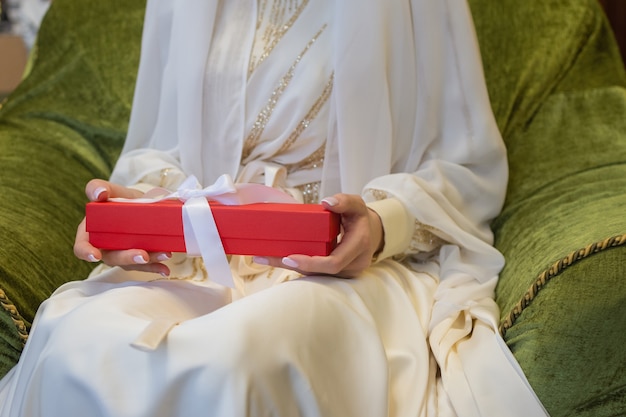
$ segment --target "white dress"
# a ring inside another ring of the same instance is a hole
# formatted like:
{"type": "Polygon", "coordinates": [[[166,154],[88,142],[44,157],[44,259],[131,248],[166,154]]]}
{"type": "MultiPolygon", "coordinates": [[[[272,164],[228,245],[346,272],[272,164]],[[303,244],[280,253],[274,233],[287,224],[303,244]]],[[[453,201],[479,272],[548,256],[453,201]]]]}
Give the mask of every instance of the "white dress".
{"type": "Polygon", "coordinates": [[[254,264],[249,257],[233,256],[229,262],[237,287],[232,290],[210,281],[201,259],[178,254],[170,261],[171,279],[155,279],[154,275],[101,266],[86,280],[67,283],[41,305],[19,364],[0,383],[0,416],[306,416],[540,416],[547,415],[497,331],[498,310],[492,296],[504,259],[493,247],[489,223],[502,206],[507,172],[504,148],[491,113],[469,10],[464,2],[456,0],[257,0],[148,0],[141,61],[127,143],[111,180],[142,188],[161,185],[173,188],[191,173],[208,185],[224,172],[243,182],[257,182],[284,189],[308,203],[337,192],[359,193],[382,216],[386,244],[377,262],[353,280],[319,276],[301,277],[292,271],[254,264]]]}

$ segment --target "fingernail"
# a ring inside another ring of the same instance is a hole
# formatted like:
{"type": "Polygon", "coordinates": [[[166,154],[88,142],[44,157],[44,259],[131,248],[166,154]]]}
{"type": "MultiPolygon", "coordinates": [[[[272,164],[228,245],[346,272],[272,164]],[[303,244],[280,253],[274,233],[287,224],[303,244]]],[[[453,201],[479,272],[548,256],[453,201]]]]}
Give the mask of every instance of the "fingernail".
{"type": "Polygon", "coordinates": [[[98,200],[99,196],[104,192],[106,191],[106,188],[104,187],[99,187],[95,189],[93,193],[93,198],[94,200],[98,200]]]}
{"type": "Polygon", "coordinates": [[[330,206],[335,206],[340,202],[334,197],[327,197],[323,199],[320,201],[324,202],[330,206]]]}
{"type": "Polygon", "coordinates": [[[145,264],[149,262],[140,255],[137,255],[133,257],[133,261],[137,264],[145,264]]]}
{"type": "Polygon", "coordinates": [[[267,258],[263,257],[258,257],[256,256],[252,259],[254,263],[261,265],[269,265],[269,261],[267,258]]]}
{"type": "Polygon", "coordinates": [[[98,262],[98,259],[94,256],[96,255],[90,254],[89,253],[88,258],[87,256],[89,262],[98,262]]]}
{"type": "Polygon", "coordinates": [[[169,277],[169,274],[165,272],[161,272],[159,273],[162,277],[167,278],[169,277]]]}
{"type": "Polygon", "coordinates": [[[164,253],[157,255],[157,260],[162,261],[166,261],[171,259],[171,255],[164,253]]]}
{"type": "Polygon", "coordinates": [[[282,263],[286,266],[292,268],[296,268],[300,265],[297,262],[290,258],[286,257],[282,258],[282,263]]]}

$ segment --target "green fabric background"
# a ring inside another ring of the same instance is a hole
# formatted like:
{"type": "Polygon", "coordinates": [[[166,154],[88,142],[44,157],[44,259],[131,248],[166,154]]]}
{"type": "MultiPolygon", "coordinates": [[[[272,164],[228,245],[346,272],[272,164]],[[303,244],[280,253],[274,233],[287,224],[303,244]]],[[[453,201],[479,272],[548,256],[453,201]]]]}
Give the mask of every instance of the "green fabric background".
{"type": "MultiPolygon", "coordinates": [[[[31,324],[39,304],[64,282],[84,278],[93,266],[74,258],[72,250],[75,229],[84,214],[84,185],[91,178],[108,176],[123,144],[130,110],[139,55],[141,30],[145,1],[111,0],[104,2],[86,2],[82,0],[55,0],[40,30],[38,46],[31,57],[32,65],[30,74],[0,109],[0,197],[0,287],[10,299],[27,325],[31,324]]],[[[0,308],[0,375],[4,375],[16,362],[21,351],[21,340],[10,316],[0,308]]]]}
{"type": "MultiPolygon", "coordinates": [[[[626,75],[606,19],[595,0],[556,1],[470,0],[474,12],[493,109],[507,145],[510,165],[509,189],[503,212],[494,224],[497,246],[508,260],[497,289],[497,298],[504,319],[524,296],[540,273],[571,253],[599,241],[626,233],[626,116],[626,75]]],[[[523,368],[531,384],[552,416],[626,416],[626,278],[626,247],[618,247],[592,255],[569,267],[546,284],[505,334],[505,339],[523,368]]]]}
{"type": "MultiPolygon", "coordinates": [[[[574,251],[607,238],[626,234],[626,75],[607,22],[596,0],[470,0],[481,48],[488,87],[496,119],[506,141],[510,163],[510,182],[504,211],[494,223],[496,244],[508,260],[496,292],[504,321],[542,272],[574,251]]],[[[0,288],[9,298],[0,310],[0,376],[7,372],[19,357],[22,345],[13,318],[31,324],[39,304],[64,281],[84,278],[92,266],[73,258],[72,249],[74,230],[84,213],[84,184],[93,177],[107,177],[123,143],[129,115],[140,46],[141,25],[145,0],[110,0],[106,2],[86,2],[82,0],[55,0],[41,28],[38,46],[31,59],[32,71],[0,110],[0,288]],[[14,304],[17,312],[12,319],[8,312],[14,304]]],[[[593,254],[566,268],[538,291],[504,336],[537,393],[552,416],[626,416],[626,308],[626,245],[593,254]]]]}

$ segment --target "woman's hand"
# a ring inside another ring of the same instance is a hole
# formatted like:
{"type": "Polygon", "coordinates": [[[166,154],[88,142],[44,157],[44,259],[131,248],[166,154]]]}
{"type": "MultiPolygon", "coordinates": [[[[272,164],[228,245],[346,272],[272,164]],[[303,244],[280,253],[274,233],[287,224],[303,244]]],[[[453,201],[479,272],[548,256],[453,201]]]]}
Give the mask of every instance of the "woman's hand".
{"type": "MultiPolygon", "coordinates": [[[[89,235],[86,229],[84,218],[77,229],[74,247],[74,253],[79,258],[91,262],[96,262],[101,261],[106,264],[112,266],[120,266],[128,270],[138,270],[149,272],[158,273],[167,277],[170,272],[168,267],[160,262],[167,260],[171,257],[171,253],[167,252],[149,253],[143,250],[134,249],[130,250],[110,251],[103,251],[91,245],[89,241],[89,235]]],[[[144,194],[140,191],[128,188],[102,180],[94,179],[88,183],[85,190],[86,194],[90,201],[105,201],[109,198],[138,198],[144,194]]]]}
{"type": "Polygon", "coordinates": [[[330,255],[326,257],[300,255],[296,254],[283,258],[254,258],[255,262],[295,270],[305,275],[320,274],[325,274],[347,278],[355,277],[370,265],[373,257],[382,247],[384,243],[383,227],[379,216],[372,210],[368,209],[361,197],[357,195],[339,194],[322,200],[322,205],[328,210],[340,214],[343,231],[343,235],[340,243],[330,255]]]}

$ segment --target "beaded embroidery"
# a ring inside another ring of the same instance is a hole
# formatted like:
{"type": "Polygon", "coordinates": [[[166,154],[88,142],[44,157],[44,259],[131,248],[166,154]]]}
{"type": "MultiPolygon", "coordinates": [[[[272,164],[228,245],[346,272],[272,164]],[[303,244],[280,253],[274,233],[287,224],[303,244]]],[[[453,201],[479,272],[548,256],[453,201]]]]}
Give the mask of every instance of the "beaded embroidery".
{"type": "Polygon", "coordinates": [[[293,25],[309,2],[309,0],[304,0],[300,4],[295,0],[276,0],[272,1],[272,8],[269,12],[269,16],[265,16],[268,12],[267,7],[268,0],[261,0],[259,3],[258,15],[255,40],[248,70],[249,77],[259,65],[267,58],[278,43],[285,35],[293,25]],[[285,14],[292,14],[286,21],[285,14]],[[260,49],[260,54],[255,53],[260,49]]]}
{"type": "Polygon", "coordinates": [[[277,87],[272,93],[265,106],[258,115],[247,138],[245,140],[242,159],[245,161],[257,144],[275,108],[278,101],[292,80],[296,69],[298,65],[304,56],[327,27],[325,24],[312,39],[307,44],[286,73],[281,79],[277,87]]]}

